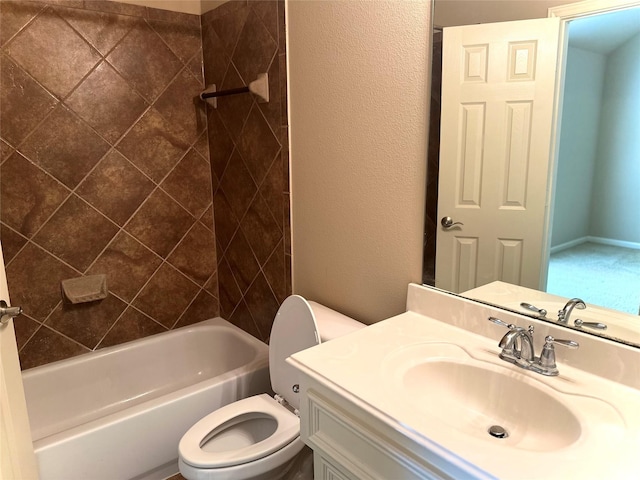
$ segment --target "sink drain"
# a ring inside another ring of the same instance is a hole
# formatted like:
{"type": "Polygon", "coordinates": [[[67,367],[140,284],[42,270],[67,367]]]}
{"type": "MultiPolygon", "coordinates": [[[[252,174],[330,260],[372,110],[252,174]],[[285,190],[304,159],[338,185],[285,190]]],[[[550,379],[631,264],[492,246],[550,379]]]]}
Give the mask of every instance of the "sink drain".
{"type": "Polygon", "coordinates": [[[508,432],[502,427],[498,425],[494,425],[488,428],[488,433],[492,436],[496,438],[502,439],[508,437],[508,432]]]}

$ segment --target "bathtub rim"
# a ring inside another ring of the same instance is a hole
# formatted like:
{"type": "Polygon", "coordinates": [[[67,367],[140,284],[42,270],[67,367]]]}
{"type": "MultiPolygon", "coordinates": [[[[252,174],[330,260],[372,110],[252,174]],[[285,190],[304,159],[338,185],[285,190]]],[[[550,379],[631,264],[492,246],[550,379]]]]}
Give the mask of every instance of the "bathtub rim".
{"type": "Polygon", "coordinates": [[[205,325],[228,327],[246,337],[248,342],[259,352],[266,348],[268,357],[268,345],[242,329],[228,321],[220,317],[214,317],[212,318],[174,329],[159,333],[150,335],[116,345],[102,348],[34,367],[27,369],[21,371],[23,380],[35,375],[42,370],[57,369],[64,365],[80,363],[88,357],[98,357],[111,355],[120,351],[130,349],[141,343],[160,341],[160,339],[175,333],[175,332],[188,331],[205,325]]]}

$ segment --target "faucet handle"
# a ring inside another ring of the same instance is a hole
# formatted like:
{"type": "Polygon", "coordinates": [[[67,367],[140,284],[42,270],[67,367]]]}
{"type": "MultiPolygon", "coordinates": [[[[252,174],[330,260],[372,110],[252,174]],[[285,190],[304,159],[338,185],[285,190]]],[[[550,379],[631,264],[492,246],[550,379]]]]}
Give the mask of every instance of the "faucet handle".
{"type": "Polygon", "coordinates": [[[496,317],[494,317],[490,316],[489,318],[488,316],[488,320],[494,323],[507,328],[510,330],[514,330],[518,328],[520,328],[513,324],[509,324],[496,317]]]}
{"type": "MultiPolygon", "coordinates": [[[[499,325],[507,328],[512,331],[517,330],[523,331],[524,329],[513,324],[509,324],[500,319],[499,318],[490,316],[488,320],[499,325]]],[[[533,325],[529,325],[527,329],[530,335],[534,333],[534,327],[533,325]]]]}
{"type": "Polygon", "coordinates": [[[557,376],[559,372],[556,365],[554,343],[568,347],[569,348],[576,349],[580,346],[577,342],[570,340],[556,339],[550,335],[545,337],[545,343],[538,361],[540,367],[538,371],[544,375],[553,376],[557,376]]]}
{"type": "Polygon", "coordinates": [[[529,310],[537,314],[542,317],[546,317],[547,313],[548,313],[546,309],[541,309],[531,304],[525,302],[521,302],[520,305],[523,309],[529,310]]]}
{"type": "Polygon", "coordinates": [[[579,343],[571,340],[557,339],[549,335],[545,337],[545,347],[554,343],[565,346],[572,349],[576,349],[579,348],[579,343]]]}

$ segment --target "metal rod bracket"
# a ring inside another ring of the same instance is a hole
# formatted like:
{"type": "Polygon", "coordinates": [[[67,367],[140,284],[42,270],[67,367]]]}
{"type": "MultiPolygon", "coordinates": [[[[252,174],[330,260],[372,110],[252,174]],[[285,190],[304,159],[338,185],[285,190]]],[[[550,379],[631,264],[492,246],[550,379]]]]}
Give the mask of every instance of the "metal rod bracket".
{"type": "Polygon", "coordinates": [[[208,103],[212,108],[217,109],[217,97],[215,97],[205,96],[205,94],[213,93],[217,92],[216,86],[215,84],[211,84],[200,94],[200,98],[208,103]]]}

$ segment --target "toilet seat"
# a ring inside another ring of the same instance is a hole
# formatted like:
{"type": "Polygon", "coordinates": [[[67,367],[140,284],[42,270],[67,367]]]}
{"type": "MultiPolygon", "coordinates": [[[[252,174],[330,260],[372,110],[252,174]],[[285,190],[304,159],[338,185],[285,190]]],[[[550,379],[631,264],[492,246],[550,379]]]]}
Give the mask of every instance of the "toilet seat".
{"type": "Polygon", "coordinates": [[[296,414],[300,404],[298,371],[285,361],[291,355],[320,343],[315,317],[309,303],[301,296],[293,295],[284,300],[274,319],[269,348],[269,368],[272,387],[279,401],[265,394],[249,397],[224,406],[201,419],[186,432],[179,443],[179,466],[183,476],[190,479],[208,480],[271,479],[285,473],[298,453],[303,449],[304,445],[300,437],[300,421],[296,414]]]}
{"type": "Polygon", "coordinates": [[[280,306],[273,323],[269,346],[269,368],[271,384],[273,391],[282,396],[287,403],[294,409],[299,409],[300,404],[299,391],[296,387],[299,382],[297,369],[288,363],[286,359],[296,353],[321,343],[314,313],[310,305],[303,297],[296,295],[290,295],[280,306]]]}
{"type": "Polygon", "coordinates": [[[299,418],[266,394],[262,394],[243,399],[225,406],[204,417],[190,428],[181,439],[179,446],[180,456],[185,463],[196,468],[212,469],[239,465],[259,459],[279,450],[299,437],[300,429],[299,418]],[[201,448],[211,435],[217,429],[225,430],[241,423],[256,418],[272,418],[277,424],[275,431],[269,436],[263,440],[239,449],[231,449],[218,452],[207,452],[201,448]]]}

